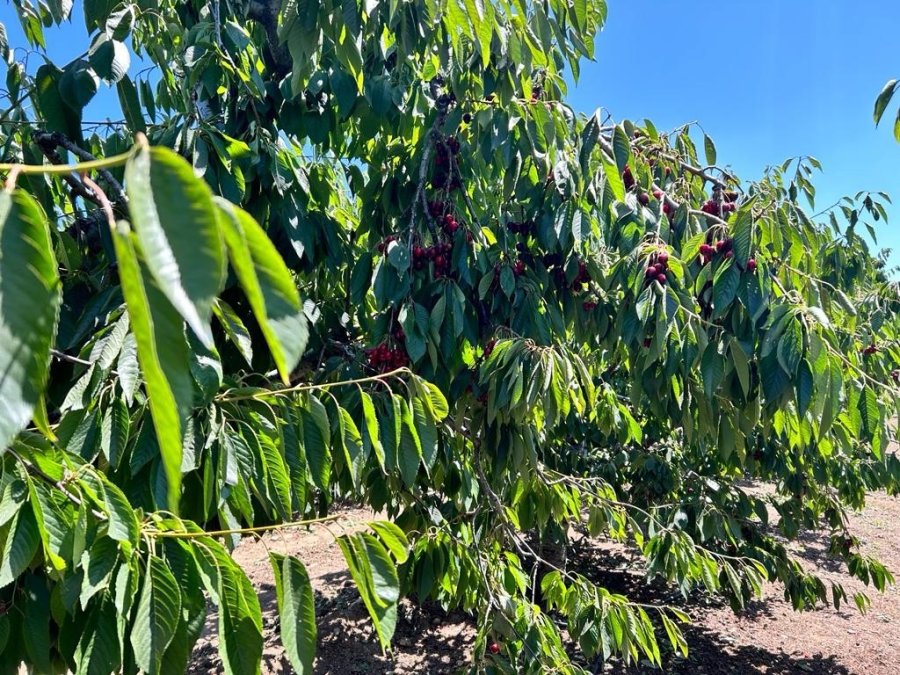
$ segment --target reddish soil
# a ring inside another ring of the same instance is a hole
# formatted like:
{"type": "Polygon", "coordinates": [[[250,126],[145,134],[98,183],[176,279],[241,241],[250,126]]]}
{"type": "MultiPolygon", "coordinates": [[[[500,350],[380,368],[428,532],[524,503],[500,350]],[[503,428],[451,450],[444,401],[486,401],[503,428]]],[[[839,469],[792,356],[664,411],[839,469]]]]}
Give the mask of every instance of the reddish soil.
{"type": "MultiPolygon", "coordinates": [[[[667,652],[665,673],[700,675],[759,673],[782,675],[894,675],[900,671],[900,586],[892,586],[884,595],[868,588],[872,608],[863,616],[852,605],[835,612],[832,606],[805,613],[794,612],[775,586],[769,586],[764,596],[739,615],[716,601],[699,600],[686,606],[696,622],[685,629],[691,652],[686,660],[667,652]]],[[[319,641],[315,673],[339,675],[430,673],[454,673],[468,662],[474,631],[470,621],[461,614],[447,615],[435,607],[418,608],[407,602],[402,603],[392,655],[382,655],[362,604],[347,573],[343,557],[328,530],[317,529],[280,532],[244,542],[233,553],[260,592],[266,634],[263,673],[290,673],[277,636],[277,616],[272,572],[267,557],[269,550],[293,554],[305,562],[315,590],[319,641]]],[[[900,570],[900,499],[874,494],[865,511],[852,517],[851,531],[860,539],[864,551],[880,558],[896,575],[900,570]]],[[[605,545],[580,552],[582,569],[602,570],[600,581],[637,599],[678,602],[682,600],[668,589],[646,584],[638,566],[640,560],[625,549],[605,545]]],[[[842,580],[849,596],[863,585],[847,576],[838,563],[827,556],[827,537],[815,535],[792,544],[798,556],[828,579],[842,580]]],[[[190,674],[222,672],[215,640],[215,618],[213,614],[196,648],[190,674]]],[[[363,510],[346,510],[334,530],[358,527],[372,515],[363,510]]],[[[641,664],[628,668],[613,662],[597,672],[633,675],[660,671],[641,664]]]]}

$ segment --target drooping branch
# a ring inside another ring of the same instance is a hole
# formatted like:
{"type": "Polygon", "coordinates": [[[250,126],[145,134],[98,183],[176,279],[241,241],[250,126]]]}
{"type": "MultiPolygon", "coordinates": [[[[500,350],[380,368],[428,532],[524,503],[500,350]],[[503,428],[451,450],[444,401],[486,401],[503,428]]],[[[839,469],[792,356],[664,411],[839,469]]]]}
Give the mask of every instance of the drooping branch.
{"type": "Polygon", "coordinates": [[[268,51],[275,66],[276,79],[280,79],[289,73],[292,68],[292,61],[286,46],[281,44],[278,34],[278,17],[281,6],[280,0],[250,0],[247,17],[261,25],[265,31],[268,51]]]}
{"type": "MultiPolygon", "coordinates": [[[[32,139],[41,151],[51,163],[60,165],[65,163],[56,149],[63,148],[80,160],[87,161],[97,161],[96,157],[76,144],[60,132],[35,131],[32,135],[32,139]]],[[[96,195],[74,173],[63,177],[76,193],[99,206],[102,206],[96,195]]],[[[97,171],[114,193],[116,202],[125,203],[127,198],[123,187],[107,168],[102,168],[97,171]]]]}

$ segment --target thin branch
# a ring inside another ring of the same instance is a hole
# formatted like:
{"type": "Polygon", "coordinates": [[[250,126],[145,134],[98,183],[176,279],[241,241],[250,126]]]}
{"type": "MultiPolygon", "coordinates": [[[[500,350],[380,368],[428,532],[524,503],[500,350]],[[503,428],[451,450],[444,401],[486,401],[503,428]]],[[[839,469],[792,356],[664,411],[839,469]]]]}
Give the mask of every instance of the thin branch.
{"type": "MultiPolygon", "coordinates": [[[[62,482],[55,479],[37,466],[24,458],[10,448],[6,451],[13,457],[31,474],[39,478],[50,485],[56,488],[71,502],[80,508],[85,504],[82,499],[70,491],[62,482]]],[[[105,514],[91,507],[91,513],[100,520],[106,520],[109,518],[105,514]]]]}
{"type": "MultiPolygon", "coordinates": [[[[35,142],[42,149],[59,147],[63,148],[81,160],[88,162],[96,162],[98,158],[80,147],[60,132],[37,132],[32,135],[35,142]]],[[[116,195],[116,200],[123,203],[127,201],[127,197],[122,186],[107,168],[99,168],[98,172],[112,189],[116,195]]]]}
{"type": "Polygon", "coordinates": [[[56,349],[51,349],[50,352],[53,357],[59,360],[69,362],[75,364],[87,366],[89,367],[94,365],[94,362],[82,359],[65,353],[56,349]]]}
{"type": "Polygon", "coordinates": [[[327,517],[303,520],[260,526],[196,532],[186,531],[163,531],[157,530],[146,532],[150,536],[160,538],[168,538],[189,539],[205,537],[211,537],[258,533],[319,524],[335,521],[342,517],[339,513],[327,517]]]}
{"type": "Polygon", "coordinates": [[[252,393],[230,395],[231,390],[227,390],[221,394],[216,396],[217,401],[225,403],[231,403],[244,400],[256,400],[270,396],[276,396],[305,391],[327,390],[335,387],[361,384],[372,382],[384,383],[386,379],[403,374],[412,374],[408,368],[403,367],[381,374],[348,380],[318,384],[300,385],[277,389],[261,389],[252,393]]]}
{"type": "Polygon", "coordinates": [[[137,146],[127,151],[127,152],[97,160],[68,164],[38,164],[34,165],[18,163],[0,163],[0,171],[8,172],[17,169],[21,174],[30,175],[38,174],[49,175],[63,175],[75,172],[85,172],[124,165],[135,153],[137,146]]]}

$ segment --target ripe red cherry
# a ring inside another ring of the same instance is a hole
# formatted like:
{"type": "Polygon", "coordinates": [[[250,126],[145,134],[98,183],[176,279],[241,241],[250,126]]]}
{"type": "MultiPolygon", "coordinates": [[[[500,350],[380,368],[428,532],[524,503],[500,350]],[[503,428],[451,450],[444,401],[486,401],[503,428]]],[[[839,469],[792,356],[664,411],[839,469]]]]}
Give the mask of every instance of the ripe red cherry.
{"type": "Polygon", "coordinates": [[[725,252],[724,256],[727,260],[728,259],[732,258],[734,254],[733,251],[729,250],[725,252]]]}
{"type": "Polygon", "coordinates": [[[658,262],[665,266],[668,262],[669,258],[669,256],[667,252],[663,251],[658,254],[657,258],[658,262]]]}
{"type": "Polygon", "coordinates": [[[494,655],[498,654],[501,650],[500,645],[495,642],[490,643],[490,644],[488,648],[490,653],[494,655]]]}
{"type": "Polygon", "coordinates": [[[653,191],[653,195],[655,199],[659,200],[662,196],[663,195],[662,191],[658,189],[654,189],[653,191]]]}
{"type": "Polygon", "coordinates": [[[649,201],[649,196],[645,193],[641,193],[638,197],[638,201],[643,205],[648,205],[650,200],[649,201]]]}
{"type": "Polygon", "coordinates": [[[658,282],[662,285],[666,285],[667,281],[667,276],[663,273],[659,273],[656,277],[657,282],[658,282]]]}
{"type": "Polygon", "coordinates": [[[496,343],[496,339],[491,339],[493,340],[488,341],[485,346],[483,352],[483,358],[487,358],[491,355],[496,343]]]}
{"type": "Polygon", "coordinates": [[[703,257],[707,257],[711,255],[713,251],[712,247],[704,243],[699,248],[700,253],[703,257]]]}
{"type": "Polygon", "coordinates": [[[725,248],[725,244],[724,240],[720,240],[716,242],[715,247],[716,251],[721,253],[725,248]]]}
{"type": "Polygon", "coordinates": [[[644,348],[648,348],[651,346],[652,340],[650,337],[646,337],[643,341],[643,346],[644,348]]]}
{"type": "Polygon", "coordinates": [[[656,268],[655,265],[651,265],[646,268],[645,275],[647,278],[651,278],[655,277],[658,273],[656,268]]]}
{"type": "Polygon", "coordinates": [[[757,265],[755,258],[750,258],[747,262],[747,268],[748,272],[752,273],[756,273],[755,272],[757,265]]]}

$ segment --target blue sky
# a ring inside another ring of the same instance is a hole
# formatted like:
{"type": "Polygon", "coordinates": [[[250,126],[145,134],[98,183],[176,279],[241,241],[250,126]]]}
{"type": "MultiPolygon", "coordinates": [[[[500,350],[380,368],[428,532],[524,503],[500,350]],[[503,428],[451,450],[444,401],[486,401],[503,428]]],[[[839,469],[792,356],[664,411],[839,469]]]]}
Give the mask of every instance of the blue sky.
{"type": "MultiPolygon", "coordinates": [[[[768,166],[794,155],[813,155],[822,161],[824,172],[815,176],[819,209],[857,190],[887,191],[898,203],[889,209],[891,223],[878,225],[879,246],[894,248],[893,262],[900,265],[900,145],[892,139],[889,120],[876,130],[872,120],[872,103],[886,80],[900,76],[900,57],[896,51],[900,4],[897,0],[755,0],[681,0],[609,0],[609,19],[597,42],[596,62],[584,64],[580,81],[569,94],[574,108],[587,114],[602,106],[618,120],[650,118],[659,129],[669,129],[690,121],[698,121],[717,143],[719,162],[728,164],[743,178],[755,178],[768,166]]],[[[88,45],[79,1],[70,24],[47,32],[51,55],[61,64],[79,55],[88,45]]],[[[118,116],[115,92],[101,85],[101,92],[86,112],[85,119],[118,116]]],[[[26,45],[11,5],[0,5],[0,20],[6,25],[12,46],[26,45]]]]}
{"type": "Polygon", "coordinates": [[[679,0],[609,0],[608,24],[597,41],[596,62],[585,65],[578,85],[570,92],[570,100],[577,110],[589,111],[602,106],[618,120],[650,118],[660,130],[697,120],[716,142],[719,162],[729,164],[742,178],[757,178],[766,166],[795,155],[813,155],[823,163],[823,171],[815,176],[817,208],[824,208],[842,196],[862,189],[888,192],[896,204],[889,208],[890,223],[877,225],[879,247],[893,248],[892,262],[900,265],[900,146],[892,137],[893,106],[877,130],[872,119],[873,102],[887,80],[900,75],[900,54],[897,50],[900,3],[896,0],[754,0],[679,0]]]}

